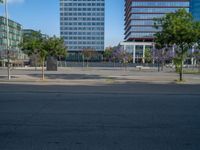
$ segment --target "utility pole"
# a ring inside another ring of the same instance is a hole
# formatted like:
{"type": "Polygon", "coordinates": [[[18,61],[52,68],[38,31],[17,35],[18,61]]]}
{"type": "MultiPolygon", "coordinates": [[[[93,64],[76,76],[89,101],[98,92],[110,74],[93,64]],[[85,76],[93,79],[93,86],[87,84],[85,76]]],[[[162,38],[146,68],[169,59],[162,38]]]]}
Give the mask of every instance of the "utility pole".
{"type": "Polygon", "coordinates": [[[6,35],[7,39],[6,45],[7,55],[7,62],[8,62],[7,66],[8,80],[11,80],[10,69],[10,49],[9,51],[10,46],[9,35],[9,26],[8,11],[7,0],[4,0],[5,4],[5,11],[6,25],[6,31],[7,35],[6,33],[7,37],[6,35]]]}

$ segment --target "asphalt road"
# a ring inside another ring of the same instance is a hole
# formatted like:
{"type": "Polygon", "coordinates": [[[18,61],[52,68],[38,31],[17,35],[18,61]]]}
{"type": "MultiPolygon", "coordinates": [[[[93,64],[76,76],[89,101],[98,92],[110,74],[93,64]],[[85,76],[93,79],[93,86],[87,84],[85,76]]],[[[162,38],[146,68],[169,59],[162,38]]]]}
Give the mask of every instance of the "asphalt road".
{"type": "Polygon", "coordinates": [[[34,85],[0,84],[0,150],[200,150],[200,85],[181,85],[169,84],[165,85],[151,84],[136,84],[107,85],[101,86],[70,86],[34,85]]]}

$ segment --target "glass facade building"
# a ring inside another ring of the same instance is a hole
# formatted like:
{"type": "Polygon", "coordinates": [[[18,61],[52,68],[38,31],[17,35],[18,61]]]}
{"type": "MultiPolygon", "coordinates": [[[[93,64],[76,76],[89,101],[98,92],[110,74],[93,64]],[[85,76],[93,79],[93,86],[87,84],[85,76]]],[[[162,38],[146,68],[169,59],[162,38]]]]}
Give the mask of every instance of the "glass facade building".
{"type": "MultiPolygon", "coordinates": [[[[11,20],[9,20],[9,49],[11,53],[11,55],[16,55],[17,58],[19,58],[19,54],[21,54],[21,52],[18,46],[22,39],[22,26],[18,23],[11,20]]],[[[0,16],[0,58],[3,59],[7,57],[7,51],[6,49],[7,39],[6,21],[5,17],[0,16]]]]}
{"type": "Polygon", "coordinates": [[[60,34],[64,39],[64,40],[69,52],[80,52],[84,50],[85,49],[90,49],[101,52],[104,51],[104,34],[105,4],[105,0],[60,0],[60,34]]]}
{"type": "Polygon", "coordinates": [[[162,17],[168,13],[177,11],[177,10],[181,8],[185,8],[188,12],[190,4],[189,0],[125,0],[125,41],[152,41],[155,33],[162,29],[155,29],[154,26],[154,18],[158,18],[162,17]]]}
{"type": "Polygon", "coordinates": [[[191,0],[190,5],[190,11],[192,14],[195,20],[200,21],[200,0],[191,0]]]}

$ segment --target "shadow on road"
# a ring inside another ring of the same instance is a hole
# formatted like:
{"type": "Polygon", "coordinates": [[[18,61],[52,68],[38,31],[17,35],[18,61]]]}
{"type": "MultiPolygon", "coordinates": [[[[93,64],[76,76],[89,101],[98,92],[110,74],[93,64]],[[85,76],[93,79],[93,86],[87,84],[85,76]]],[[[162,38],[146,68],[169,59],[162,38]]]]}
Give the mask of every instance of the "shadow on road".
{"type": "Polygon", "coordinates": [[[72,92],[73,93],[80,93],[78,92],[85,93],[110,93],[114,94],[114,93],[118,94],[123,93],[138,94],[136,93],[153,94],[200,94],[200,85],[180,84],[157,84],[147,83],[135,82],[117,83],[101,85],[60,85],[52,83],[44,82],[37,82],[30,83],[32,82],[28,83],[15,83],[8,83],[10,84],[4,83],[0,83],[0,93],[5,91],[14,92],[52,92],[56,93],[56,92],[60,93],[64,92],[68,93],[72,92]]]}
{"type": "MultiPolygon", "coordinates": [[[[45,74],[45,78],[50,79],[63,79],[70,80],[85,79],[105,79],[105,77],[99,75],[95,75],[81,74],[45,74]]],[[[36,78],[41,78],[41,75],[39,74],[29,74],[29,76],[36,78]]]]}

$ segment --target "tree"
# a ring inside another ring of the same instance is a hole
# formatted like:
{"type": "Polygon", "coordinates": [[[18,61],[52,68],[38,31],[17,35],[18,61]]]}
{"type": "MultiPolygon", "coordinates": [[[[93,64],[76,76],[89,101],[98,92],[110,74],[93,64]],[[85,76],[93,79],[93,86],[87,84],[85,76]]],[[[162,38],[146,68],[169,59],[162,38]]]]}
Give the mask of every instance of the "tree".
{"type": "Polygon", "coordinates": [[[199,26],[194,21],[192,15],[189,13],[184,9],[181,9],[176,12],[167,14],[165,17],[158,19],[154,20],[156,21],[155,25],[157,28],[160,27],[163,29],[155,35],[156,39],[156,42],[161,45],[162,48],[165,44],[165,46],[170,47],[176,45],[175,52],[175,59],[177,67],[179,68],[178,71],[180,77],[179,78],[180,81],[183,81],[183,64],[186,58],[189,47],[190,48],[197,42],[200,30],[199,26]]]}
{"type": "Polygon", "coordinates": [[[96,54],[96,53],[93,49],[87,48],[89,49],[85,49],[82,51],[83,57],[83,61],[85,61],[86,59],[87,65],[88,68],[89,64],[88,66],[89,63],[87,62],[90,62],[88,61],[92,59],[92,56],[93,58],[96,54]]]}
{"type": "Polygon", "coordinates": [[[126,68],[128,63],[131,61],[132,57],[132,55],[119,47],[117,48],[113,51],[113,57],[112,55],[113,60],[117,61],[122,63],[125,67],[126,68]]]}
{"type": "Polygon", "coordinates": [[[198,30],[197,34],[198,32],[198,40],[196,44],[193,46],[196,47],[196,48],[193,54],[194,57],[197,62],[197,63],[199,66],[199,73],[200,71],[200,30],[199,32],[200,28],[200,22],[196,22],[196,29],[198,30]]]}
{"type": "Polygon", "coordinates": [[[104,60],[109,61],[113,61],[113,57],[112,59],[113,55],[113,52],[117,49],[116,45],[115,47],[107,47],[104,52],[103,54],[104,58],[104,60]]]}
{"type": "Polygon", "coordinates": [[[39,58],[39,59],[42,65],[42,80],[44,80],[44,71],[45,61],[47,57],[47,56],[64,57],[66,56],[66,48],[64,45],[64,40],[60,38],[54,37],[43,37],[41,33],[36,31],[34,32],[33,32],[29,35],[24,36],[23,41],[20,45],[20,48],[21,46],[23,52],[29,56],[32,56],[33,54],[40,57],[39,58]]]}
{"type": "Polygon", "coordinates": [[[147,48],[145,51],[145,62],[148,63],[152,63],[153,55],[152,57],[152,52],[150,48],[147,48]]]}
{"type": "Polygon", "coordinates": [[[63,38],[59,38],[55,36],[47,38],[46,38],[43,43],[43,45],[44,49],[48,52],[48,56],[55,57],[59,60],[64,59],[66,58],[67,54],[67,49],[64,43],[64,39],[63,38]]]}
{"type": "Polygon", "coordinates": [[[161,70],[163,71],[165,63],[167,62],[171,62],[173,60],[174,54],[172,48],[166,47],[160,48],[156,46],[155,45],[155,49],[153,51],[153,59],[158,65],[158,72],[161,70]],[[161,69],[160,68],[161,66],[161,69]]]}
{"type": "MultiPolygon", "coordinates": [[[[195,51],[193,52],[192,57],[194,57],[194,59],[196,60],[196,63],[198,64],[198,71],[200,72],[200,49],[199,49],[200,47],[199,47],[199,44],[198,47],[195,49],[195,51]]],[[[199,43],[200,44],[200,43],[199,43]]]]}
{"type": "Polygon", "coordinates": [[[41,61],[42,65],[42,80],[44,80],[44,64],[45,58],[47,54],[47,52],[43,47],[43,43],[44,39],[40,31],[35,31],[23,37],[23,41],[24,42],[20,43],[20,48],[21,46],[22,51],[30,57],[34,55],[37,57],[39,56],[39,60],[41,61]]]}
{"type": "Polygon", "coordinates": [[[45,48],[44,46],[44,42],[42,42],[41,47],[38,52],[42,66],[42,79],[43,81],[45,79],[44,75],[44,71],[45,61],[48,54],[48,52],[45,48]]]}
{"type": "Polygon", "coordinates": [[[198,70],[200,73],[200,50],[199,50],[195,52],[195,58],[199,67],[198,66],[199,69],[198,70]]]}

